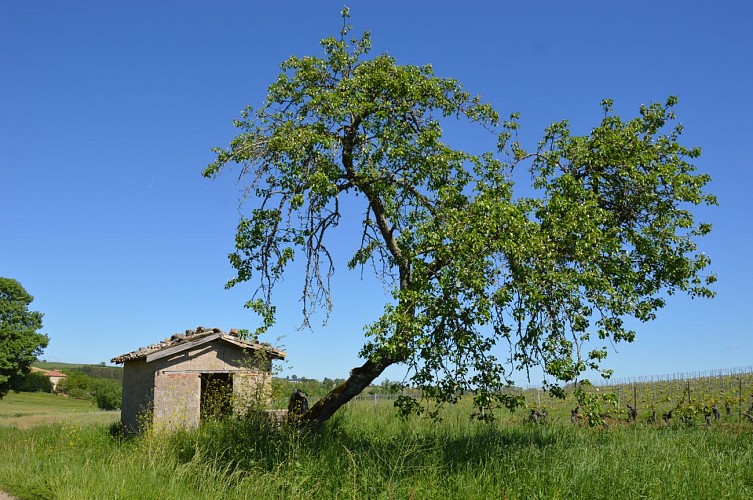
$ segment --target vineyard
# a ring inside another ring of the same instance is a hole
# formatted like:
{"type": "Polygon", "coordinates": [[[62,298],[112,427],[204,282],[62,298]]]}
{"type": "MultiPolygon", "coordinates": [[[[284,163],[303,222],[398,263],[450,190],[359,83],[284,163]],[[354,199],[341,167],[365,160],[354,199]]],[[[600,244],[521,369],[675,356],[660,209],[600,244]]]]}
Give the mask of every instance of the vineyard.
{"type": "MultiPolygon", "coordinates": [[[[599,404],[600,422],[607,423],[621,421],[627,422],[701,424],[711,425],[716,424],[753,423],[753,367],[739,369],[719,370],[605,381],[601,384],[581,387],[584,393],[580,399],[599,404]]],[[[587,411],[580,407],[573,387],[566,388],[567,397],[563,400],[535,387],[516,390],[518,394],[525,396],[530,420],[537,421],[542,418],[569,418],[574,424],[587,420],[587,411]]]]}
{"type": "MultiPolygon", "coordinates": [[[[712,425],[753,424],[753,367],[611,380],[596,385],[580,385],[583,392],[579,399],[573,386],[565,387],[566,399],[555,397],[545,390],[534,386],[508,388],[508,393],[525,397],[524,421],[539,423],[550,421],[570,421],[575,424],[586,425],[590,422],[607,425],[622,422],[693,425],[698,424],[712,425]],[[588,415],[593,407],[597,407],[596,414],[588,415]]],[[[358,397],[357,401],[368,401],[395,400],[399,395],[373,392],[358,397]]],[[[519,411],[510,419],[521,421],[519,411]]],[[[505,415],[497,413],[505,421],[505,415]]]]}

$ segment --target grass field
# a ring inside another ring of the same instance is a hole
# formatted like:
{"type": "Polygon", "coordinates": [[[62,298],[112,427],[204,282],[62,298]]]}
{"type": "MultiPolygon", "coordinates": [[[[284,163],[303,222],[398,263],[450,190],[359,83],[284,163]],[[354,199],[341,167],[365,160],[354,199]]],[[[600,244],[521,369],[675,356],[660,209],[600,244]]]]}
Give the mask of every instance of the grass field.
{"type": "Polygon", "coordinates": [[[0,427],[11,427],[21,429],[26,429],[36,426],[61,422],[75,422],[79,424],[109,424],[119,419],[119,411],[111,412],[98,411],[92,402],[42,392],[30,393],[23,392],[19,393],[9,392],[0,402],[0,427]]]}
{"type": "Polygon", "coordinates": [[[221,422],[206,422],[199,430],[163,435],[148,434],[131,440],[112,437],[106,424],[74,425],[69,422],[20,430],[0,427],[0,473],[0,487],[21,498],[79,499],[84,498],[185,499],[410,498],[418,499],[607,498],[753,498],[753,437],[750,427],[623,424],[595,429],[551,422],[543,425],[523,423],[525,414],[516,414],[493,425],[467,419],[467,408],[448,408],[441,424],[420,418],[397,419],[389,402],[363,402],[350,404],[314,436],[275,428],[262,419],[232,419],[221,422]]]}

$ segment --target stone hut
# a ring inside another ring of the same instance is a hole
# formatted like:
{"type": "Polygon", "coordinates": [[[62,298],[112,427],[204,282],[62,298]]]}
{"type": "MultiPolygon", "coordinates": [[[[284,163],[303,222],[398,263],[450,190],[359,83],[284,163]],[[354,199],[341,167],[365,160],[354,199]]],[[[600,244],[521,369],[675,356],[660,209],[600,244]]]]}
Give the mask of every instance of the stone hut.
{"type": "Polygon", "coordinates": [[[176,334],[162,341],[112,359],[113,363],[124,364],[121,421],[127,433],[135,433],[144,425],[152,425],[157,429],[197,427],[202,416],[210,412],[244,412],[251,404],[263,404],[269,401],[272,360],[285,360],[286,353],[264,343],[252,342],[242,339],[234,329],[226,333],[217,328],[199,328],[176,334]]]}

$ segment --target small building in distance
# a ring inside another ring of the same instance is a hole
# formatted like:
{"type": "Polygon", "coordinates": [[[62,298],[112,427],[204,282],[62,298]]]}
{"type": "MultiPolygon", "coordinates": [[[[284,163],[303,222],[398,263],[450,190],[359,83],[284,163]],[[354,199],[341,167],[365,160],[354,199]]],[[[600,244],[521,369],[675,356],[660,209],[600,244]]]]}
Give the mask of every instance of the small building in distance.
{"type": "Polygon", "coordinates": [[[58,383],[63,379],[67,378],[67,374],[54,370],[50,371],[46,371],[43,373],[45,377],[49,378],[52,386],[52,392],[56,392],[58,383]]]}
{"type": "Polygon", "coordinates": [[[127,433],[136,433],[145,425],[153,425],[156,429],[186,428],[197,427],[202,416],[219,412],[242,412],[255,404],[263,404],[269,400],[272,361],[285,359],[286,353],[265,343],[251,342],[241,338],[235,330],[226,333],[217,328],[199,328],[176,334],[162,341],[126,354],[112,358],[111,362],[124,365],[121,421],[127,433]]]}
{"type": "Polygon", "coordinates": [[[68,377],[66,374],[56,370],[47,370],[39,367],[31,366],[29,371],[32,373],[38,373],[45,377],[49,378],[51,385],[51,392],[56,392],[59,382],[68,377]]]}

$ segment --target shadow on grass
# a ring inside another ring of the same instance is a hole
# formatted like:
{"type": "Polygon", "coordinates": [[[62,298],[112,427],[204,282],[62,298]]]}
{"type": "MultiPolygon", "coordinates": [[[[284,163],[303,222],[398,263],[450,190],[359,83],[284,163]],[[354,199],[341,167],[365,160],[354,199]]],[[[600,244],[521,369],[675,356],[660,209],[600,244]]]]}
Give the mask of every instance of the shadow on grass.
{"type": "Polygon", "coordinates": [[[181,462],[189,462],[199,453],[234,468],[263,470],[271,472],[291,463],[310,463],[321,469],[341,469],[344,462],[352,462],[360,468],[384,472],[392,477],[413,473],[417,470],[430,469],[450,472],[470,466],[483,466],[528,449],[534,452],[567,440],[573,435],[555,426],[541,425],[527,425],[503,427],[480,423],[469,427],[469,432],[448,431],[442,424],[428,424],[413,432],[378,431],[355,427],[336,415],[321,429],[314,433],[303,433],[294,428],[274,424],[264,417],[254,416],[206,422],[198,431],[174,433],[170,438],[170,445],[181,462]]]}

